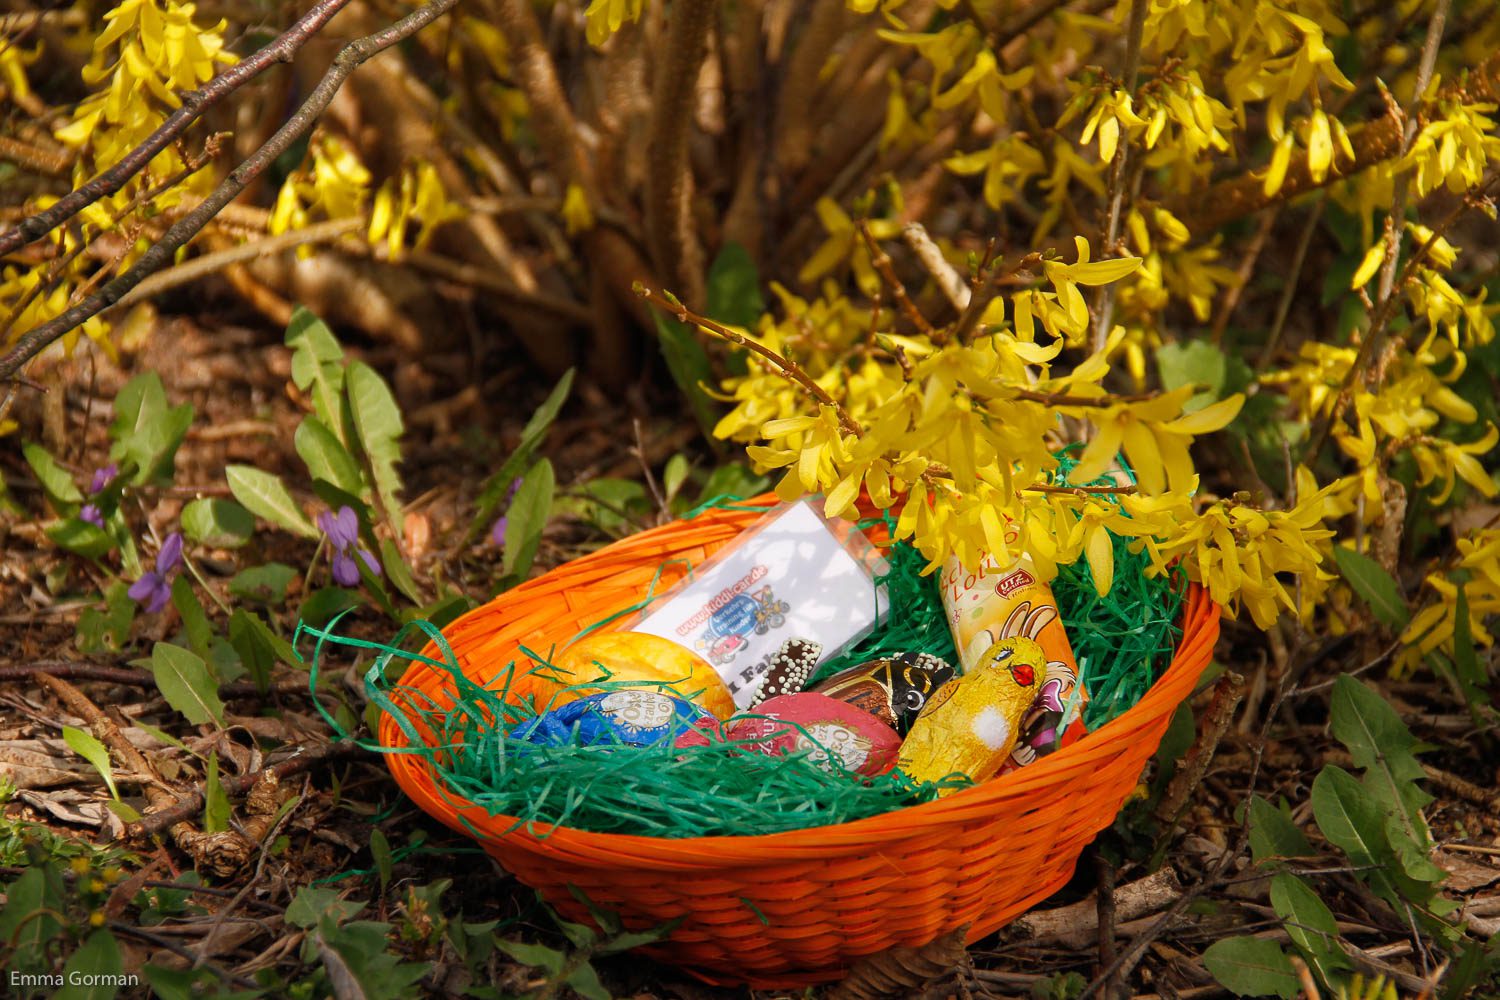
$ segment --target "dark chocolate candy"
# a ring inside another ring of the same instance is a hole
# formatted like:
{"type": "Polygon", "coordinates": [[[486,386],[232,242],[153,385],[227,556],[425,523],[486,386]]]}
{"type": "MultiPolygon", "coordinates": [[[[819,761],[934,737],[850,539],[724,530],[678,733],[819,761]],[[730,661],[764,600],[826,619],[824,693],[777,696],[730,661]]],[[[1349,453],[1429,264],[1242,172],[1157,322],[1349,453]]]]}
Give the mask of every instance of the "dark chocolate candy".
{"type": "Polygon", "coordinates": [[[820,643],[798,638],[792,638],[785,641],[772,659],[770,666],[749,707],[753,709],[769,698],[801,692],[816,668],[822,647],[820,643]]]}
{"type": "Polygon", "coordinates": [[[834,674],[810,689],[871,713],[903,734],[907,732],[933,692],[955,676],[954,668],[941,658],[924,652],[916,652],[868,661],[834,674]]]}

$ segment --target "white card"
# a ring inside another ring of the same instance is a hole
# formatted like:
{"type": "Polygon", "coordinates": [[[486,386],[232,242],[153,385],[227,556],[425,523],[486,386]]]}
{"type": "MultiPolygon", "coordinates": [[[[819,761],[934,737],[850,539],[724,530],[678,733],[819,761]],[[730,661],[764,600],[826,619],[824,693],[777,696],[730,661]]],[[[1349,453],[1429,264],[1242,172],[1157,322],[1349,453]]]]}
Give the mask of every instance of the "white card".
{"type": "MultiPolygon", "coordinates": [[[[630,629],[667,638],[710,660],[727,684],[739,709],[746,708],[755,696],[772,657],[787,639],[796,638],[821,643],[820,663],[873,629],[888,608],[885,591],[875,587],[871,573],[807,501],[796,502],[776,513],[696,570],[692,578],[650,610],[630,629]]],[[[846,523],[834,522],[852,532],[863,545],[863,539],[846,523]]]]}

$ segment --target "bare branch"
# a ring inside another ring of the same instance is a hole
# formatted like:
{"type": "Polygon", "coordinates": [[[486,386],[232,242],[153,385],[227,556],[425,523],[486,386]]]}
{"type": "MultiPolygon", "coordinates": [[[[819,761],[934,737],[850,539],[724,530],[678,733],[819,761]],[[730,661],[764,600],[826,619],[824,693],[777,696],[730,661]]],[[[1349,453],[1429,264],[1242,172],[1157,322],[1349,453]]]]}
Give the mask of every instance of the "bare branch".
{"type": "MultiPolygon", "coordinates": [[[[1119,237],[1125,192],[1126,167],[1129,144],[1122,135],[1111,170],[1109,183],[1110,197],[1108,220],[1098,255],[1102,259],[1113,254],[1116,243],[1119,237]]],[[[1124,89],[1133,99],[1139,75],[1140,55],[1147,4],[1145,0],[1133,0],[1129,14],[1127,47],[1124,70],[1124,89]]],[[[1104,349],[1113,317],[1116,287],[1112,282],[1101,290],[1093,338],[1093,349],[1096,354],[1104,349]]]]}
{"type": "Polygon", "coordinates": [[[202,88],[181,95],[181,105],[144,141],[114,165],[46,209],[27,218],[12,229],[0,234],[0,256],[6,255],[42,237],[89,205],[118,191],[208,109],[276,62],[289,62],[295,52],[351,0],[318,0],[308,12],[277,39],[206,83],[202,88]]]}
{"type": "MultiPolygon", "coordinates": [[[[59,338],[117,302],[150,275],[170,263],[180,249],[302,135],[310,129],[348,77],[362,62],[412,35],[456,6],[459,0],[433,0],[388,27],[347,44],[303,104],[264,145],[231,172],[203,202],[172,225],[160,239],[144,253],[134,267],[107,283],[100,291],[51,320],[20,335],[11,351],[0,359],[0,379],[9,379],[27,362],[59,338]]],[[[341,0],[324,0],[327,5],[336,6],[341,0]]]]}

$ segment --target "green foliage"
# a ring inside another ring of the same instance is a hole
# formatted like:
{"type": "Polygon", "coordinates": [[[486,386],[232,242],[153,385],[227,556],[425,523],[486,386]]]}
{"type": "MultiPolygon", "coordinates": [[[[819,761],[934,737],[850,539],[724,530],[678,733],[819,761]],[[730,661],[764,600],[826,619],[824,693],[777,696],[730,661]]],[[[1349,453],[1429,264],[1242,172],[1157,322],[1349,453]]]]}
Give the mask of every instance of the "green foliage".
{"type": "Polygon", "coordinates": [[[229,592],[244,601],[263,604],[278,604],[285,598],[290,585],[297,575],[293,567],[277,562],[248,568],[236,573],[229,583],[229,592]]]}
{"type": "MultiPolygon", "coordinates": [[[[1426,775],[1415,754],[1422,748],[1390,704],[1355,678],[1344,674],[1335,680],[1330,705],[1330,727],[1362,774],[1358,777],[1335,764],[1326,765],[1312,781],[1311,806],[1321,836],[1344,855],[1353,873],[1399,913],[1411,913],[1441,947],[1458,946],[1460,932],[1441,918],[1454,904],[1438,895],[1446,874],[1429,859],[1434,845],[1421,809],[1433,800],[1419,785],[1426,775]]],[[[1350,964],[1340,946],[1335,916],[1306,879],[1282,870],[1271,878],[1271,901],[1298,952],[1328,989],[1342,988],[1350,964]]],[[[1282,965],[1265,943],[1241,937],[1216,943],[1204,961],[1221,984],[1240,995],[1289,995],[1282,965]]],[[[1316,852],[1285,810],[1256,797],[1249,803],[1250,841],[1255,863],[1271,867],[1286,859],[1314,856],[1316,852]]],[[[1474,956],[1466,945],[1460,954],[1474,956]]]]}
{"type": "Polygon", "coordinates": [[[543,530],[551,513],[555,491],[555,477],[550,460],[541,459],[526,473],[510,504],[508,511],[502,569],[502,587],[509,582],[518,582],[526,578],[539,547],[543,530]]]}
{"type": "Polygon", "coordinates": [[[570,393],[574,378],[574,369],[569,369],[559,380],[542,404],[533,413],[524,426],[518,446],[494,474],[487,479],[481,489],[476,505],[476,513],[465,536],[465,544],[470,543],[489,528],[511,488],[512,483],[532,466],[533,458],[570,393]]]}
{"type": "Polygon", "coordinates": [[[1238,996],[1276,996],[1289,1000],[1299,995],[1301,987],[1292,963],[1280,945],[1270,940],[1246,936],[1235,936],[1216,941],[1204,952],[1203,961],[1206,968],[1222,985],[1238,996]]]}
{"type": "Polygon", "coordinates": [[[1390,628],[1398,630],[1406,626],[1410,618],[1410,612],[1396,581],[1374,560],[1345,546],[1335,546],[1333,550],[1340,572],[1357,594],[1364,600],[1378,621],[1390,628]]]}
{"type": "Polygon", "coordinates": [[[147,372],[133,378],[120,390],[115,400],[115,419],[109,428],[113,443],[109,456],[121,467],[121,472],[135,487],[148,484],[168,485],[174,475],[174,457],[193,419],[194,409],[189,403],[170,408],[160,377],[154,372],[147,372]]]}
{"type": "Polygon", "coordinates": [[[112,798],[118,799],[119,795],[113,777],[113,770],[107,749],[96,737],[86,731],[70,726],[64,726],[62,730],[65,743],[92,765],[104,780],[112,798]]]}
{"type": "Polygon", "coordinates": [[[205,833],[221,832],[229,829],[230,811],[229,799],[220,779],[218,755],[216,751],[210,751],[204,783],[204,799],[203,828],[205,833]]]}
{"type": "Polygon", "coordinates": [[[159,642],[154,645],[149,664],[159,689],[169,704],[196,726],[212,722],[223,726],[223,704],[218,695],[217,682],[204,659],[190,650],[165,642],[159,642]]]}
{"type": "Polygon", "coordinates": [[[123,648],[135,618],[137,606],[128,595],[128,587],[123,581],[115,580],[106,587],[103,594],[105,606],[104,611],[94,607],[86,608],[81,612],[76,632],[76,643],[80,653],[93,654],[119,650],[123,648]]]}
{"type": "Polygon", "coordinates": [[[61,467],[43,445],[25,442],[22,447],[22,452],[54,510],[63,515],[74,513],[84,498],[68,472],[61,467]]]}
{"type": "Polygon", "coordinates": [[[52,1000],[112,1000],[119,992],[118,981],[123,978],[123,963],[118,943],[110,932],[98,929],[70,957],[63,970],[64,987],[52,994],[52,1000]]]}
{"type": "Polygon", "coordinates": [[[314,539],[319,538],[319,532],[290,494],[279,477],[250,466],[230,464],[226,469],[227,482],[236,499],[251,512],[278,527],[305,538],[314,539]]]}
{"type": "Polygon", "coordinates": [[[248,510],[235,502],[214,498],[201,498],[191,502],[184,507],[180,518],[183,532],[187,539],[212,547],[225,548],[236,548],[245,544],[250,538],[254,529],[254,519],[248,510]]]}
{"type": "Polygon", "coordinates": [[[398,496],[402,483],[395,466],[401,459],[399,440],[404,428],[399,408],[386,383],[372,368],[362,362],[354,361],[346,369],[347,396],[355,425],[386,520],[398,539],[402,537],[404,521],[398,496]]]}

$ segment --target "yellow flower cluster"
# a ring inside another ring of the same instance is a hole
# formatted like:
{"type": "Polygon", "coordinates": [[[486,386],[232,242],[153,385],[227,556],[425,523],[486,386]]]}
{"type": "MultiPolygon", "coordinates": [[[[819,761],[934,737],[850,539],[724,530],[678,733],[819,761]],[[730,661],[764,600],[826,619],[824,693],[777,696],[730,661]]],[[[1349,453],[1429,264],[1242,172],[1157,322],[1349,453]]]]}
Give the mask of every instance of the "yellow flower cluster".
{"type": "Polygon", "coordinates": [[[1278,512],[1202,496],[1188,449],[1194,438],[1226,427],[1244,402],[1238,394],[1187,413],[1193,387],[1138,397],[1111,396],[1102,386],[1121,333],[1065,374],[1051,367],[1066,343],[1080,339],[1089,318],[1078,287],[1117,281],[1137,271],[1139,258],[1092,262],[1088,242],[1078,239],[1076,262],[1045,260],[1037,265],[1039,284],[991,302],[974,336],[962,341],[944,335],[907,336],[879,333],[879,322],[830,288],[811,303],[778,288],[786,319],[765,318],[751,338],[807,375],[827,398],[824,402],[785,376],[787,367],[751,354],[749,372],[724,383],[734,407],[719,423],[715,434],[748,443],[747,454],[760,469],[785,469],[776,491],[785,499],[823,491],[831,514],[849,514],[862,490],[878,505],[899,511],[894,535],[910,539],[935,568],[952,555],[971,567],[991,553],[1002,559],[1023,548],[1047,578],[1063,563],[1086,559],[1102,594],[1114,580],[1112,533],[1135,539],[1160,573],[1179,562],[1227,608],[1243,607],[1263,626],[1285,611],[1303,615],[1331,576],[1322,572],[1331,490],[1307,481],[1295,508],[1278,512]],[[1057,451],[1081,432],[1087,441],[1065,484],[1057,482],[1057,451]],[[1070,488],[1088,482],[1118,492],[1122,454],[1137,483],[1117,498],[1070,488]]]}
{"type": "MultiPolygon", "coordinates": [[[[305,228],[316,214],[330,220],[362,218],[369,205],[368,239],[371,244],[386,243],[390,260],[399,260],[406,248],[406,236],[414,220],[419,224],[414,244],[418,249],[426,245],[437,225],[464,216],[464,209],[450,201],[433,165],[420,161],[404,169],[398,178],[383,182],[370,205],[371,174],[350,146],[336,137],[322,135],[310,143],[311,165],[289,174],[279,191],[267,228],[274,234],[305,228]]],[[[304,256],[312,251],[305,244],[297,251],[304,256]]]]}
{"type": "Polygon", "coordinates": [[[1494,637],[1483,625],[1486,619],[1500,612],[1500,528],[1487,527],[1457,541],[1457,560],[1450,572],[1435,572],[1428,575],[1423,583],[1437,596],[1437,601],[1422,609],[1413,616],[1402,637],[1407,646],[1404,658],[1408,667],[1435,651],[1453,659],[1459,628],[1465,628],[1474,645],[1487,648],[1493,645],[1494,637]],[[1458,605],[1461,586],[1467,608],[1467,621],[1460,622],[1458,605]]]}

